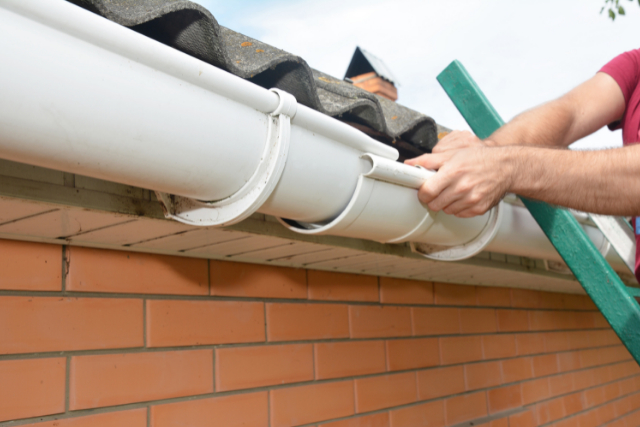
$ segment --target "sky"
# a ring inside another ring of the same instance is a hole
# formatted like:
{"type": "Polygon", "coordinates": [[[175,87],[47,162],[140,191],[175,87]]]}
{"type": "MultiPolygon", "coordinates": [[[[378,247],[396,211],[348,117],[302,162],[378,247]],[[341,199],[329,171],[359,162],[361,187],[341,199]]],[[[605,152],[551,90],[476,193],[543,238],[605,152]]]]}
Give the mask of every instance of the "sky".
{"type": "MultiPolygon", "coordinates": [[[[557,97],[589,78],[610,60],[622,52],[640,47],[640,8],[637,1],[620,1],[628,13],[613,22],[599,11],[605,0],[438,0],[397,0],[391,1],[369,0],[298,0],[294,1],[272,0],[195,0],[211,11],[221,25],[302,57],[312,67],[339,78],[343,77],[356,46],[366,49],[385,62],[399,81],[399,103],[433,117],[438,123],[453,129],[469,129],[466,124],[437,82],[435,77],[454,59],[460,60],[503,118],[507,121],[521,112],[557,97]]],[[[621,134],[603,129],[577,143],[572,148],[591,149],[621,146],[621,134]]]]}

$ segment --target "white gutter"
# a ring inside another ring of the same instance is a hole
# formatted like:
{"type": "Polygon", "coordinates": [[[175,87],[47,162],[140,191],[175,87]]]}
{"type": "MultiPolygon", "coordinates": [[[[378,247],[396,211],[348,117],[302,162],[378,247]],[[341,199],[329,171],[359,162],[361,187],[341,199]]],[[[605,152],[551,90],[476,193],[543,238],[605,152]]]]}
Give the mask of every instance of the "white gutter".
{"type": "MultiPolygon", "coordinates": [[[[410,242],[415,250],[431,258],[447,260],[463,259],[484,250],[551,260],[561,259],[525,208],[503,202],[484,216],[467,219],[431,212],[417,200],[416,190],[433,173],[397,163],[397,151],[334,119],[299,104],[287,93],[260,87],[62,0],[41,1],[5,0],[0,3],[0,50],[3,60],[0,70],[0,158],[56,169],[155,190],[171,218],[195,225],[221,226],[240,221],[256,211],[282,218],[282,224],[299,233],[340,235],[391,243],[410,242]]],[[[596,228],[586,225],[585,230],[618,270],[625,268],[596,228]]]]}

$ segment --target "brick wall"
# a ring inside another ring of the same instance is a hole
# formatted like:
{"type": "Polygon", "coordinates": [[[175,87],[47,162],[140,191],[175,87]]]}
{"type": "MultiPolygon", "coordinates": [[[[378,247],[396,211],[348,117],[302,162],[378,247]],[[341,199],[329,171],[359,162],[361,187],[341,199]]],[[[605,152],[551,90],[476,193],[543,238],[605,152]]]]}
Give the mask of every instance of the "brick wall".
{"type": "Polygon", "coordinates": [[[44,427],[119,426],[143,427],[258,426],[295,426],[352,427],[450,426],[472,421],[474,426],[640,426],[640,370],[587,297],[511,289],[450,285],[247,264],[0,240],[0,426],[25,424],[44,427]]]}

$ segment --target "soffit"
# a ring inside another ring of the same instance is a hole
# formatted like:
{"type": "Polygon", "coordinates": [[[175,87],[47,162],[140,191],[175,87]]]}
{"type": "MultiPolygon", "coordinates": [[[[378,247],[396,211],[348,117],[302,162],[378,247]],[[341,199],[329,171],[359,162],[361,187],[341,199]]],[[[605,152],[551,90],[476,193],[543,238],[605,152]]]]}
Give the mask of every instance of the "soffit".
{"type": "Polygon", "coordinates": [[[328,236],[311,236],[294,233],[281,226],[273,217],[256,214],[238,224],[223,228],[193,227],[165,219],[160,205],[151,191],[81,176],[0,160],[0,238],[32,241],[212,259],[216,259],[323,270],[461,284],[512,287],[582,294],[582,289],[573,276],[549,271],[544,261],[493,253],[483,253],[471,259],[457,262],[441,262],[429,260],[413,253],[407,245],[382,244],[365,240],[328,236]]]}

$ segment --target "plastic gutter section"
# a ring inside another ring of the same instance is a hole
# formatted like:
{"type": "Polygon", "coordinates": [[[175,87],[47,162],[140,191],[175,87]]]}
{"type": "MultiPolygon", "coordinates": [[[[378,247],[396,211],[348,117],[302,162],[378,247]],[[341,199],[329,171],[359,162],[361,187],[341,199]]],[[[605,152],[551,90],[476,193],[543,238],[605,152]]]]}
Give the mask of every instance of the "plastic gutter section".
{"type": "MultiPolygon", "coordinates": [[[[417,190],[433,173],[396,162],[399,152],[348,125],[298,103],[290,94],[280,90],[268,90],[64,1],[30,2],[7,0],[0,3],[0,47],[4,54],[0,77],[4,95],[0,99],[0,158],[155,190],[169,217],[191,225],[228,226],[258,212],[279,217],[288,229],[305,234],[328,234],[395,243],[409,242],[416,251],[433,260],[465,259],[483,250],[551,260],[562,260],[524,207],[503,203],[483,216],[468,219],[432,212],[417,200],[417,190]]],[[[625,268],[623,262],[603,242],[603,236],[594,226],[582,226],[616,268],[625,268]]]]}

